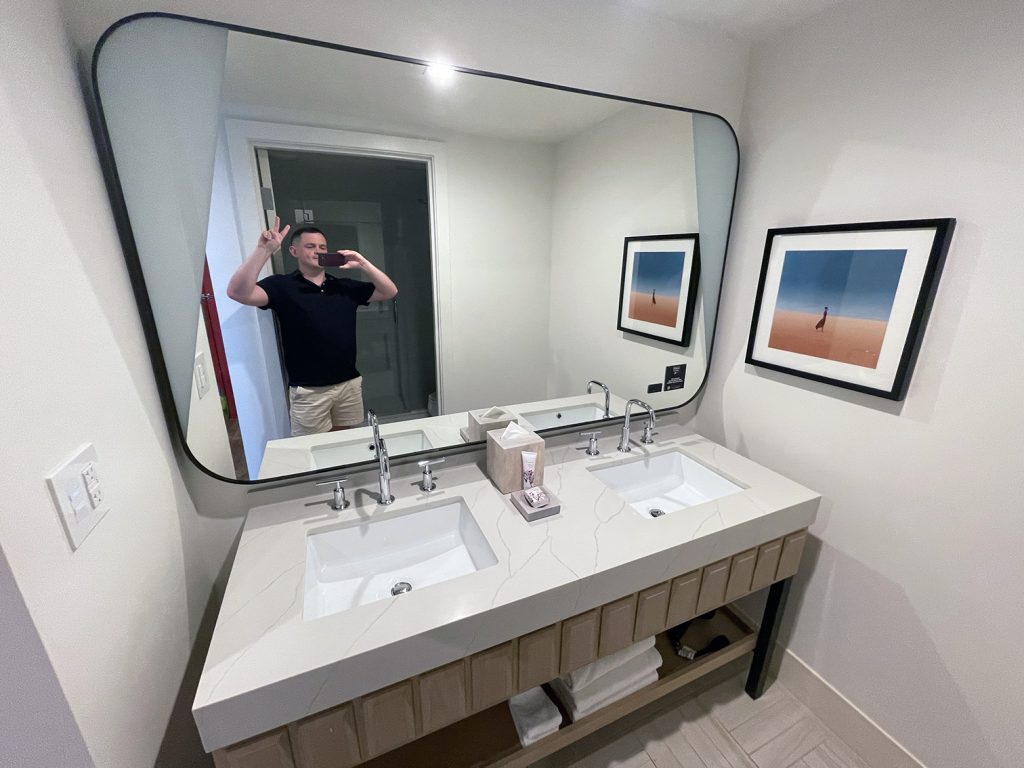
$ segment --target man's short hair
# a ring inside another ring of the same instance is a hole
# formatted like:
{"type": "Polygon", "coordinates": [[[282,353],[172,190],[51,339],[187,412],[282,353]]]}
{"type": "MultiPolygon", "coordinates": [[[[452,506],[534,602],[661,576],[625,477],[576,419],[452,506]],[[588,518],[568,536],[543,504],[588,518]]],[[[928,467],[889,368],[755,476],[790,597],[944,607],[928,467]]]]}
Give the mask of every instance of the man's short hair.
{"type": "Polygon", "coordinates": [[[309,226],[301,227],[292,232],[289,242],[289,246],[295,245],[297,240],[301,241],[301,237],[305,234],[310,233],[320,234],[322,236],[326,237],[322,231],[315,227],[309,226]]]}

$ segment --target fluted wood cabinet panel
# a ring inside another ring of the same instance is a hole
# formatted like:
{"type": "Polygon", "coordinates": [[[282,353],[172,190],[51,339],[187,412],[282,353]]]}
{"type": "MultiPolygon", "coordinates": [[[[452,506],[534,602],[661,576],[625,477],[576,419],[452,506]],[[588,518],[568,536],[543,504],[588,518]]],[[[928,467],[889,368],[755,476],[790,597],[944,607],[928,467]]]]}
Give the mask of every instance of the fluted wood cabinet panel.
{"type": "Polygon", "coordinates": [[[559,676],[561,627],[558,623],[519,638],[518,651],[518,680],[517,691],[523,691],[549,681],[559,676]]]}
{"type": "Polygon", "coordinates": [[[366,760],[410,741],[419,736],[416,724],[416,711],[412,681],[408,680],[369,695],[359,701],[357,713],[357,725],[360,731],[363,752],[366,760]]]}
{"type": "Polygon", "coordinates": [[[421,721],[423,734],[437,730],[466,717],[469,713],[467,675],[467,661],[463,659],[422,675],[418,678],[421,721]]]}
{"type": "Polygon", "coordinates": [[[693,618],[696,614],[701,578],[701,571],[697,570],[671,580],[670,596],[666,621],[666,627],[673,627],[689,619],[693,618]]]}
{"type": "Polygon", "coordinates": [[[476,654],[470,658],[471,704],[472,711],[476,712],[508,699],[515,693],[514,687],[516,682],[516,643],[512,641],[476,654]]]}
{"type": "Polygon", "coordinates": [[[744,595],[748,594],[751,590],[751,585],[757,557],[757,549],[755,548],[738,554],[732,557],[730,566],[725,598],[725,602],[730,602],[744,595]]]}
{"type": "Polygon", "coordinates": [[[275,731],[245,742],[214,752],[214,761],[217,768],[295,768],[289,736],[286,729],[282,728],[275,731]]]}
{"type": "Polygon", "coordinates": [[[560,671],[564,674],[579,668],[595,660],[598,655],[598,649],[600,614],[599,609],[595,609],[566,620],[562,622],[561,657],[560,671]]]}
{"type": "Polygon", "coordinates": [[[726,559],[706,566],[703,571],[697,606],[697,613],[700,614],[720,606],[725,603],[725,595],[728,579],[730,559],[726,559]]]}
{"type": "Polygon", "coordinates": [[[759,548],[750,590],[755,591],[768,586],[775,581],[775,576],[778,568],[782,547],[782,539],[777,539],[763,545],[759,548]]]}
{"type": "Polygon", "coordinates": [[[637,594],[626,597],[601,607],[600,632],[598,655],[603,656],[613,653],[632,644],[634,631],[637,601],[637,594]]]}
{"type": "Polygon", "coordinates": [[[353,705],[348,703],[289,725],[289,732],[296,768],[350,768],[361,761],[358,744],[358,739],[353,705]]]}
{"type": "Polygon", "coordinates": [[[780,559],[776,576],[776,581],[792,576],[797,572],[807,536],[806,530],[789,535],[784,538],[780,559]]]}
{"type": "Polygon", "coordinates": [[[637,641],[651,636],[665,629],[671,586],[671,582],[665,582],[642,591],[638,594],[635,626],[633,640],[637,641]]]}

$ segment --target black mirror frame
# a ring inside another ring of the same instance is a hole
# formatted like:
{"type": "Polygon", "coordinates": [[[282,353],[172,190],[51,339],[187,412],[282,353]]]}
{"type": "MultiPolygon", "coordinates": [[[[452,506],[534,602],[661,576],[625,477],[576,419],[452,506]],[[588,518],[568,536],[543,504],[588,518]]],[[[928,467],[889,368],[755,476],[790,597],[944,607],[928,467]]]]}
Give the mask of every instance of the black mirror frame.
{"type": "MultiPolygon", "coordinates": [[[[301,482],[325,473],[336,473],[340,466],[357,472],[369,469],[375,464],[374,460],[291,474],[268,479],[246,480],[225,477],[215,473],[199,462],[189,449],[173,397],[167,368],[145,282],[142,266],[115,160],[98,84],[98,65],[104,44],[117,29],[139,19],[162,18],[189,22],[286,41],[424,66],[430,63],[425,60],[184,15],[164,12],[142,12],[123,17],[106,29],[95,44],[91,64],[91,82],[96,111],[94,131],[100,163],[153,370],[162,407],[172,437],[195,467],[213,479],[245,487],[256,486],[269,487],[301,482]]],[[[456,72],[568,92],[716,118],[729,128],[736,146],[736,169],[722,261],[723,280],[732,228],[741,157],[739,143],[735,131],[727,119],[716,113],[630,97],[616,95],[475,69],[453,66],[456,72]]],[[[656,413],[663,414],[681,409],[698,398],[706,385],[711,364],[721,298],[721,286],[716,301],[715,321],[707,350],[704,376],[692,397],[679,405],[658,409],[656,413]]],[[[479,441],[401,455],[392,460],[399,465],[413,462],[443,451],[450,455],[479,450],[484,442],[479,441]]],[[[622,416],[541,430],[540,434],[554,436],[602,425],[622,422],[622,416]]]]}

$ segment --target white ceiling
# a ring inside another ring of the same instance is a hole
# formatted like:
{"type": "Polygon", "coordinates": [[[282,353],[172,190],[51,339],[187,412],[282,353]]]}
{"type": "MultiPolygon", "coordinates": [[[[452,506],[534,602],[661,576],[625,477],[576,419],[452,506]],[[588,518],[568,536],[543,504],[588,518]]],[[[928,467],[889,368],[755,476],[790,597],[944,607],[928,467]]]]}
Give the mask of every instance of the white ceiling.
{"type": "Polygon", "coordinates": [[[852,0],[622,0],[623,4],[685,23],[704,25],[732,35],[750,40],[761,40],[813,16],[852,0]]]}
{"type": "MultiPolygon", "coordinates": [[[[483,137],[555,143],[595,125],[630,105],[624,102],[473,75],[458,73],[448,87],[436,87],[427,76],[423,66],[230,31],[222,95],[227,115],[303,122],[425,138],[439,138],[450,131],[483,137]]],[[[689,119],[688,113],[680,113],[680,119],[689,119]]],[[[633,106],[636,110],[658,108],[633,106]]]]}

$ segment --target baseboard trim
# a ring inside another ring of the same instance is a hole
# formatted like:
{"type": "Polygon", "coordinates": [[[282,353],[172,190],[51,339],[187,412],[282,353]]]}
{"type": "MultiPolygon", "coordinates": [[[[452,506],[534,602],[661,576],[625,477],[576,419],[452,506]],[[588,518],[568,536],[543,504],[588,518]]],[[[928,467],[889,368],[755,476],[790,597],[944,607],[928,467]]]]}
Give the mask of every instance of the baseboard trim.
{"type": "Polygon", "coordinates": [[[858,753],[871,768],[927,768],[920,761],[861,710],[819,675],[793,652],[779,647],[783,651],[779,665],[778,680],[844,742],[858,753]]]}

